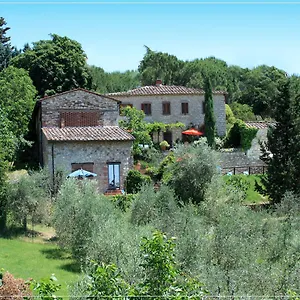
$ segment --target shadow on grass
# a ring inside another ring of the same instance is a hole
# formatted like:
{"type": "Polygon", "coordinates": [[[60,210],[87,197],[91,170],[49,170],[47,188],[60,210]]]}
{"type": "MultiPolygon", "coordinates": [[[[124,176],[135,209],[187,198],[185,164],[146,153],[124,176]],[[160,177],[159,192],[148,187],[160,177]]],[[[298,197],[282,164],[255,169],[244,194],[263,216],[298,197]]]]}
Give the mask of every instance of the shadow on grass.
{"type": "Polygon", "coordinates": [[[79,273],[81,272],[81,268],[79,263],[75,261],[73,259],[71,253],[63,249],[57,248],[53,249],[49,248],[50,249],[43,249],[39,251],[48,259],[63,260],[72,260],[74,261],[68,262],[58,267],[61,269],[70,272],[75,273],[79,273]]]}
{"type": "Polygon", "coordinates": [[[48,259],[52,259],[61,260],[72,259],[72,255],[67,251],[63,249],[57,248],[51,248],[47,249],[42,249],[40,250],[43,255],[48,259]]]}
{"type": "Polygon", "coordinates": [[[60,268],[66,271],[74,273],[79,273],[81,272],[81,268],[79,263],[77,262],[70,262],[72,263],[68,263],[60,266],[60,268]]]}
{"type": "Polygon", "coordinates": [[[12,239],[23,236],[28,237],[36,237],[40,235],[40,233],[36,231],[27,229],[27,230],[21,227],[8,227],[10,228],[6,228],[3,232],[3,229],[0,233],[0,237],[8,239],[12,239]]]}

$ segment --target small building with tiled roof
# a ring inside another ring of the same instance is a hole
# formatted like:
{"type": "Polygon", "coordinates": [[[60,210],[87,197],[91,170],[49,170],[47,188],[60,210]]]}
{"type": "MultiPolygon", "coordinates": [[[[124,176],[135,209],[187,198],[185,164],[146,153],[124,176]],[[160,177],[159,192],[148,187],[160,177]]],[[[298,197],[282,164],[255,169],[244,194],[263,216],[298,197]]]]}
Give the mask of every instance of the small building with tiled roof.
{"type": "Polygon", "coordinates": [[[247,150],[247,156],[251,159],[256,159],[258,160],[262,154],[261,149],[261,143],[263,143],[267,142],[267,134],[268,130],[270,127],[274,127],[276,126],[276,122],[272,121],[247,121],[245,123],[247,127],[256,128],[257,132],[255,137],[252,141],[251,146],[249,150],[247,150]]]}
{"type": "MultiPolygon", "coordinates": [[[[122,101],[121,106],[131,106],[144,111],[145,113],[145,121],[150,122],[162,122],[167,124],[179,122],[183,123],[187,127],[194,127],[203,131],[205,113],[204,108],[204,89],[192,88],[181,86],[167,85],[163,85],[161,80],[157,80],[156,85],[150,86],[143,86],[125,92],[111,93],[106,95],[122,101]]],[[[213,91],[214,110],[215,114],[217,134],[220,136],[224,136],[226,132],[225,98],[227,93],[224,91],[213,91]]],[[[177,129],[170,132],[163,133],[161,138],[166,140],[170,143],[179,139],[181,139],[181,131],[177,129]]]]}
{"type": "Polygon", "coordinates": [[[124,180],[129,169],[132,168],[133,162],[131,150],[134,137],[129,133],[118,126],[119,110],[120,101],[112,97],[103,95],[82,89],[77,89],[43,98],[37,101],[35,109],[35,118],[36,130],[38,134],[39,155],[41,165],[48,168],[53,177],[58,172],[63,172],[66,176],[71,173],[81,168],[98,175],[93,179],[98,181],[99,192],[106,192],[111,190],[120,191],[124,188],[124,180]]]}

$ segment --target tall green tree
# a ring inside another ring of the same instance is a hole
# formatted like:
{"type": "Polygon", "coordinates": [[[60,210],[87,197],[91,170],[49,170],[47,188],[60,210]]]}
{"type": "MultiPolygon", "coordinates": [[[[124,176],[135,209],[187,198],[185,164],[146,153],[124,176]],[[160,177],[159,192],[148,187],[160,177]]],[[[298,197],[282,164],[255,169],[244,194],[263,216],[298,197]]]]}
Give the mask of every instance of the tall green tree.
{"type": "Polygon", "coordinates": [[[242,88],[241,97],[239,101],[241,103],[250,105],[253,109],[254,114],[262,116],[264,118],[270,116],[272,113],[273,104],[273,100],[277,95],[279,86],[285,78],[285,72],[274,67],[270,67],[265,65],[261,65],[245,73],[242,78],[242,88]]]}
{"type": "Polygon", "coordinates": [[[36,94],[36,90],[32,83],[32,81],[28,74],[25,70],[16,68],[11,66],[0,72],[0,107],[6,116],[8,120],[8,128],[10,132],[14,135],[19,138],[27,133],[29,120],[31,119],[32,111],[35,103],[34,101],[36,94]]]}
{"type": "Polygon", "coordinates": [[[196,59],[192,61],[185,62],[185,64],[180,74],[181,84],[191,87],[198,88],[202,88],[205,86],[205,82],[206,78],[210,78],[212,87],[213,89],[224,90],[226,89],[227,81],[227,65],[225,61],[216,58],[212,56],[204,59],[196,59]]]}
{"type": "Polygon", "coordinates": [[[54,34],[50,34],[51,40],[43,40],[33,43],[32,49],[27,47],[25,52],[12,59],[11,63],[13,66],[27,70],[38,92],[38,95],[42,97],[46,95],[67,91],[74,88],[91,88],[91,77],[86,62],[87,57],[81,46],[81,44],[74,40],[54,34]]]}
{"type": "Polygon", "coordinates": [[[12,56],[12,52],[13,48],[11,46],[10,42],[10,38],[11,37],[7,36],[7,33],[10,28],[5,26],[8,25],[3,17],[0,17],[0,71],[7,67],[12,56]]]}
{"type": "Polygon", "coordinates": [[[291,191],[297,194],[300,194],[300,175],[299,171],[300,165],[300,160],[299,156],[300,150],[300,110],[299,97],[294,98],[291,96],[290,85],[290,81],[289,79],[281,85],[279,94],[274,103],[274,117],[277,123],[275,127],[270,129],[268,133],[268,139],[263,148],[263,154],[262,158],[268,165],[268,173],[263,183],[266,188],[266,193],[270,196],[272,203],[279,203],[287,191],[291,191]]]}
{"type": "Polygon", "coordinates": [[[142,85],[154,85],[158,78],[162,80],[163,84],[170,85],[179,85],[180,81],[180,72],[183,66],[184,66],[184,62],[178,59],[176,56],[161,52],[156,52],[150,49],[150,48],[146,46],[146,53],[143,58],[139,65],[138,70],[140,72],[141,80],[142,85]]]}
{"type": "Polygon", "coordinates": [[[10,41],[10,37],[6,36],[7,32],[10,28],[11,27],[6,27],[7,24],[4,18],[2,17],[0,17],[0,43],[4,45],[8,44],[10,41]]]}
{"type": "Polygon", "coordinates": [[[205,88],[205,116],[204,122],[205,124],[205,134],[207,138],[208,145],[213,148],[215,148],[215,135],[216,129],[215,120],[214,109],[212,91],[210,80],[209,78],[206,79],[205,88]]]}

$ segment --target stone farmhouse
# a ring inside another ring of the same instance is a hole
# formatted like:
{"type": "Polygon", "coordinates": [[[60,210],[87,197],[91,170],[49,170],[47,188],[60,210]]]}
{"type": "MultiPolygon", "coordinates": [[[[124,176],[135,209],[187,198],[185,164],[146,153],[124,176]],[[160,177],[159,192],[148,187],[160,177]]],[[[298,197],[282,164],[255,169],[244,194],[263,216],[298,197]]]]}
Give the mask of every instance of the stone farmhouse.
{"type": "MultiPolygon", "coordinates": [[[[145,120],[148,122],[162,122],[167,124],[179,122],[183,123],[187,127],[194,127],[201,130],[204,125],[204,118],[205,114],[204,107],[204,90],[200,89],[190,88],[182,86],[171,86],[163,85],[161,80],[157,80],[155,86],[144,86],[125,92],[111,93],[106,95],[122,101],[121,106],[131,106],[144,111],[145,115],[145,120]]],[[[226,124],[225,101],[226,92],[222,91],[213,91],[214,108],[216,123],[217,134],[220,136],[224,136],[226,132],[226,124]]],[[[182,139],[181,130],[179,129],[174,129],[171,131],[162,133],[160,138],[168,141],[172,146],[172,142],[182,139]]]]}
{"type": "Polygon", "coordinates": [[[104,193],[113,190],[122,190],[124,187],[124,180],[129,169],[132,168],[133,162],[131,151],[134,138],[133,136],[118,126],[119,110],[120,101],[113,98],[85,90],[81,89],[77,89],[43,98],[37,101],[34,112],[39,152],[39,158],[41,166],[48,168],[52,176],[58,171],[63,171],[66,175],[78,169],[81,169],[98,174],[93,180],[97,180],[99,191],[104,193]]]}

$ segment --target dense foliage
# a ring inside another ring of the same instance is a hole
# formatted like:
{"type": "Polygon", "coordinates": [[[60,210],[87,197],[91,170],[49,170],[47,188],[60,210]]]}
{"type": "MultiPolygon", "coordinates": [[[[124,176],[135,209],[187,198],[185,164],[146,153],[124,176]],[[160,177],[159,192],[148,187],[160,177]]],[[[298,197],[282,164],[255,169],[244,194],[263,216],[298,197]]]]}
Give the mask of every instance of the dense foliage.
{"type": "Polygon", "coordinates": [[[233,113],[235,118],[240,119],[244,121],[255,121],[256,119],[251,107],[247,104],[243,104],[236,102],[232,102],[234,103],[231,103],[230,107],[233,113]]]}
{"type": "Polygon", "coordinates": [[[147,129],[147,124],[144,120],[145,115],[143,111],[138,109],[127,106],[127,107],[123,108],[121,112],[124,117],[123,119],[119,121],[120,128],[121,127],[125,129],[132,134],[135,138],[134,142],[133,143],[133,152],[134,156],[137,156],[142,155],[142,150],[141,146],[146,145],[148,145],[152,143],[150,135],[147,129]]]}
{"type": "MultiPolygon", "coordinates": [[[[80,182],[80,186],[73,180],[69,180],[65,183],[57,200],[55,219],[55,225],[61,245],[73,249],[76,256],[81,262],[86,262],[86,269],[87,278],[82,279],[74,291],[75,295],[84,290],[89,293],[94,292],[105,295],[107,287],[121,296],[127,291],[115,287],[124,287],[123,283],[143,287],[146,282],[148,287],[144,294],[150,293],[152,274],[157,274],[150,267],[152,262],[167,264],[170,260],[166,258],[160,260],[148,252],[147,258],[150,269],[145,273],[145,256],[141,256],[139,245],[141,237],[146,237],[144,248],[153,251],[155,243],[148,244],[154,228],[176,238],[173,259],[185,278],[199,278],[205,284],[207,289],[213,295],[236,297],[247,295],[260,296],[266,298],[288,294],[288,290],[299,290],[299,284],[297,272],[299,266],[299,231],[297,220],[299,213],[299,198],[291,194],[285,195],[281,204],[273,212],[263,211],[257,212],[240,204],[240,198],[243,193],[238,182],[232,184],[232,188],[228,188],[218,176],[214,176],[207,186],[203,201],[196,206],[189,203],[178,205],[178,199],[173,189],[164,185],[156,192],[152,186],[144,186],[134,199],[131,207],[125,213],[114,207],[109,199],[95,194],[90,181],[80,182]],[[89,269],[90,258],[97,261],[96,268],[89,269]]],[[[163,293],[167,291],[166,281],[161,281],[162,286],[156,284],[152,287],[160,289],[163,293]]],[[[176,279],[176,284],[184,283],[185,279],[176,279]]],[[[163,267],[159,267],[159,271],[168,270],[163,267]]],[[[144,290],[140,288],[138,296],[144,290]]],[[[153,276],[154,283],[157,276],[153,276]]],[[[155,251],[158,256],[160,251],[155,251]]]]}
{"type": "Polygon", "coordinates": [[[140,248],[141,255],[143,259],[141,265],[144,271],[144,278],[139,282],[128,282],[123,278],[122,273],[115,264],[100,264],[96,262],[92,262],[90,267],[83,281],[78,282],[73,290],[74,296],[80,294],[82,298],[91,297],[113,297],[125,299],[129,296],[136,297],[154,297],[154,299],[159,299],[162,297],[171,297],[174,299],[181,299],[184,297],[200,297],[208,294],[203,285],[197,278],[185,277],[176,263],[174,250],[176,245],[173,238],[168,239],[161,231],[155,231],[151,238],[143,237],[140,248]]]}
{"type": "Polygon", "coordinates": [[[177,148],[174,153],[175,157],[175,162],[169,166],[168,170],[169,174],[166,180],[168,183],[174,190],[176,194],[183,203],[193,202],[198,204],[204,200],[205,191],[210,183],[213,176],[217,171],[216,165],[217,161],[215,153],[207,145],[203,144],[198,146],[191,145],[191,146],[182,145],[177,148]]]}
{"type": "Polygon", "coordinates": [[[225,146],[228,147],[232,147],[236,148],[240,147],[245,151],[249,150],[251,146],[252,141],[255,137],[257,133],[258,129],[257,129],[253,127],[248,127],[242,120],[238,119],[237,118],[233,125],[230,129],[226,137],[225,142],[225,146]]]}
{"type": "Polygon", "coordinates": [[[146,175],[142,175],[138,170],[130,170],[127,175],[125,183],[126,188],[126,192],[130,194],[139,192],[141,188],[144,184],[149,184],[151,181],[150,177],[146,175]]]}
{"type": "Polygon", "coordinates": [[[92,88],[97,92],[101,93],[101,94],[117,92],[126,91],[137,87],[141,84],[139,79],[141,77],[137,71],[113,72],[109,73],[104,71],[102,68],[94,66],[89,66],[89,70],[92,78],[92,88]]]}
{"type": "Polygon", "coordinates": [[[208,145],[213,148],[215,148],[215,146],[216,124],[214,112],[214,108],[213,101],[211,85],[210,80],[211,79],[207,78],[205,84],[205,98],[204,102],[205,108],[205,115],[204,119],[205,129],[205,135],[207,139],[208,145]]]}
{"type": "Polygon", "coordinates": [[[51,39],[34,42],[32,47],[31,47],[21,54],[11,60],[11,64],[16,67],[24,69],[28,71],[33,83],[37,90],[39,96],[43,97],[43,96],[66,91],[76,88],[91,88],[91,78],[86,63],[87,58],[80,44],[76,41],[72,40],[67,37],[62,37],[55,34],[51,34],[51,39]]]}
{"type": "Polygon", "coordinates": [[[36,94],[36,90],[33,85],[28,73],[24,70],[13,67],[8,67],[0,73],[0,108],[8,120],[8,130],[12,132],[12,134],[19,138],[20,136],[24,136],[28,130],[28,125],[30,120],[32,116],[32,111],[35,103],[34,100],[36,94]]]}
{"type": "Polygon", "coordinates": [[[299,183],[300,177],[299,169],[300,165],[299,155],[300,151],[300,118],[300,100],[299,96],[292,95],[290,89],[290,81],[288,80],[282,84],[279,95],[274,102],[274,117],[276,121],[275,127],[270,129],[268,133],[268,139],[263,148],[264,151],[262,159],[268,164],[268,172],[267,177],[264,181],[266,192],[270,197],[274,203],[280,202],[285,192],[290,191],[299,194],[300,192],[300,187],[299,183]]]}
{"type": "MultiPolygon", "coordinates": [[[[271,66],[262,65],[252,69],[242,68],[238,66],[228,66],[226,62],[220,59],[213,57],[188,61],[179,60],[176,56],[161,52],[155,52],[146,46],[146,52],[140,64],[138,69],[141,75],[141,81],[142,85],[153,85],[158,77],[163,80],[163,84],[188,86],[198,88],[204,88],[206,78],[210,78],[213,89],[225,90],[228,93],[227,98],[228,103],[236,102],[250,106],[250,112],[248,107],[243,107],[238,117],[242,119],[253,119],[252,110],[255,115],[263,117],[270,117],[272,110],[272,101],[277,94],[280,82],[286,75],[284,71],[271,66]]],[[[299,80],[299,76],[293,75],[295,81],[299,80]]]]}

